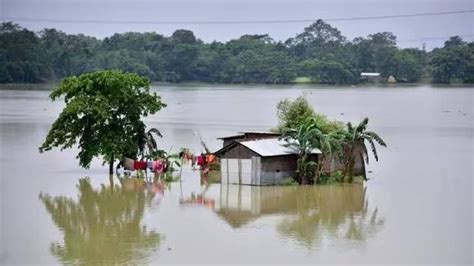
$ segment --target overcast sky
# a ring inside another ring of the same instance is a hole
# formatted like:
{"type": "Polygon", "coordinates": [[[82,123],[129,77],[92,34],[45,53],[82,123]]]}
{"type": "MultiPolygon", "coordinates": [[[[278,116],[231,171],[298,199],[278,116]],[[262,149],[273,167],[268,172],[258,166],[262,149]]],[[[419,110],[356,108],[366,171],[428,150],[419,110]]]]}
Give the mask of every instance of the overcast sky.
{"type": "MultiPolygon", "coordinates": [[[[222,21],[299,20],[325,18],[341,18],[367,16],[376,16],[466,10],[474,10],[474,0],[312,0],[154,0],[11,0],[0,0],[0,17],[4,21],[8,18],[68,20],[135,21],[222,21]]],[[[390,31],[397,35],[400,47],[421,47],[424,41],[428,49],[441,45],[445,41],[437,39],[455,35],[464,35],[466,40],[474,40],[474,13],[376,20],[354,21],[335,21],[329,23],[340,29],[344,35],[350,39],[382,31],[390,31]]],[[[169,36],[174,30],[183,28],[192,30],[197,37],[207,42],[212,40],[225,41],[247,34],[268,34],[276,40],[284,40],[302,31],[309,23],[245,24],[180,25],[134,24],[86,23],[28,22],[18,20],[19,24],[33,30],[39,30],[46,27],[53,27],[69,33],[81,33],[102,38],[117,32],[138,31],[138,32],[153,31],[169,36]]]]}

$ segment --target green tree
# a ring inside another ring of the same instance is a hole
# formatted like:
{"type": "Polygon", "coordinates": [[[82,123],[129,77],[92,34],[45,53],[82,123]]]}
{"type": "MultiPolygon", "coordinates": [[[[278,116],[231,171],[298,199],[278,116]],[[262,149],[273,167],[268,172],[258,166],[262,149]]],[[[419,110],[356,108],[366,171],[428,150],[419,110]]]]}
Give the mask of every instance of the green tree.
{"type": "Polygon", "coordinates": [[[325,145],[326,139],[323,133],[317,128],[315,122],[310,118],[298,127],[296,128],[291,128],[284,131],[282,137],[287,143],[284,145],[298,153],[297,166],[297,181],[303,185],[313,181],[316,174],[317,176],[318,162],[312,161],[310,157],[314,150],[320,146],[325,145]]]}
{"type": "Polygon", "coordinates": [[[298,127],[293,129],[288,129],[283,132],[283,138],[289,143],[286,145],[299,153],[298,167],[299,181],[306,181],[304,177],[314,178],[314,183],[321,183],[321,172],[325,162],[330,161],[342,153],[344,140],[344,135],[342,131],[336,131],[329,133],[323,133],[318,127],[318,121],[315,117],[311,117],[298,127]],[[317,162],[312,161],[309,156],[314,149],[319,149],[321,152],[317,162]]]}
{"type": "Polygon", "coordinates": [[[396,69],[394,75],[397,81],[406,82],[415,82],[419,81],[423,73],[423,67],[426,56],[425,52],[417,49],[401,49],[403,50],[398,50],[396,54],[395,53],[396,69]]]}
{"type": "Polygon", "coordinates": [[[349,176],[349,182],[352,182],[353,178],[353,173],[355,162],[355,157],[356,155],[360,156],[365,159],[366,163],[369,164],[369,154],[366,145],[366,141],[369,145],[376,161],[378,161],[378,156],[375,144],[376,143],[384,147],[387,147],[386,143],[383,140],[379,135],[372,131],[368,131],[367,129],[369,118],[364,118],[355,128],[349,121],[347,124],[347,128],[345,133],[345,137],[343,151],[344,162],[345,168],[344,173],[344,177],[349,176]]]}
{"type": "Polygon", "coordinates": [[[102,156],[109,164],[109,173],[112,174],[114,161],[124,155],[135,158],[137,154],[145,148],[145,141],[146,127],[141,118],[153,114],[166,106],[156,93],[150,94],[149,87],[149,80],[134,74],[117,71],[98,71],[64,79],[60,86],[51,92],[50,99],[55,100],[63,96],[66,106],[52,126],[45,141],[39,149],[41,153],[60,146],[62,150],[77,144],[80,151],[77,156],[80,166],[88,168],[94,157],[102,156]]]}
{"type": "Polygon", "coordinates": [[[467,43],[463,41],[461,37],[457,36],[451,36],[446,42],[445,40],[444,47],[447,48],[457,46],[461,46],[466,44],[467,43]]]}
{"type": "Polygon", "coordinates": [[[126,50],[118,50],[114,51],[108,51],[100,54],[94,59],[98,69],[119,69],[126,72],[136,73],[140,76],[143,76],[148,78],[154,80],[158,79],[156,75],[164,75],[160,71],[160,67],[157,63],[155,66],[155,71],[152,70],[147,63],[147,58],[150,54],[146,52],[140,53],[135,52],[126,50]]]}
{"type": "Polygon", "coordinates": [[[396,42],[396,36],[389,32],[384,32],[380,33],[372,34],[365,38],[358,38],[354,39],[354,53],[358,62],[358,69],[363,72],[378,72],[382,74],[382,76],[387,77],[390,75],[395,75],[396,69],[396,63],[395,56],[397,51],[396,42]]]}
{"type": "Polygon", "coordinates": [[[329,61],[313,59],[314,60],[309,59],[302,62],[301,63],[305,76],[309,76],[313,82],[323,84],[351,84],[356,83],[356,75],[354,74],[345,66],[343,64],[336,61],[329,61]]]}
{"type": "Polygon", "coordinates": [[[228,61],[230,56],[230,52],[224,44],[216,41],[210,44],[204,44],[200,46],[197,60],[195,70],[195,74],[196,78],[200,81],[209,82],[220,82],[222,83],[229,82],[229,77],[225,76],[224,69],[228,68],[228,61]]]}
{"type": "Polygon", "coordinates": [[[446,42],[444,47],[440,49],[436,49],[431,53],[433,53],[430,64],[432,71],[433,83],[474,83],[474,42],[468,43],[464,42],[458,37],[453,37],[446,42]]]}
{"type": "Polygon", "coordinates": [[[296,78],[296,72],[291,58],[282,52],[274,51],[266,51],[246,50],[230,60],[229,65],[225,70],[232,83],[289,83],[296,78]]]}
{"type": "Polygon", "coordinates": [[[396,36],[389,32],[380,32],[348,41],[338,29],[321,20],[317,20],[294,37],[284,42],[276,42],[267,34],[253,35],[247,34],[225,43],[204,43],[193,35],[193,31],[182,29],[178,30],[168,37],[152,32],[139,33],[133,32],[115,34],[102,40],[80,34],[69,34],[53,29],[44,29],[37,33],[23,28],[11,22],[0,23],[0,82],[36,82],[55,81],[71,75],[77,75],[97,70],[116,69],[145,76],[154,81],[167,81],[171,82],[196,81],[231,83],[289,83],[294,81],[296,77],[310,77],[314,83],[337,84],[353,84],[359,81],[360,72],[379,72],[386,78],[393,74],[399,81],[418,82],[422,76],[429,79],[432,74],[434,83],[452,83],[473,82],[472,57],[472,43],[467,43],[457,36],[453,37],[446,41],[445,47],[429,53],[416,49],[401,49],[397,47],[396,36]]]}
{"type": "Polygon", "coordinates": [[[195,44],[197,41],[196,37],[195,37],[193,32],[189,30],[179,29],[181,30],[176,30],[172,35],[171,37],[174,42],[184,44],[195,44]]]}
{"type": "Polygon", "coordinates": [[[222,82],[239,83],[291,83],[296,77],[296,70],[294,61],[288,53],[285,47],[280,44],[276,44],[268,35],[244,35],[238,39],[230,41],[226,45],[229,56],[222,70],[220,77],[222,82]]]}
{"type": "Polygon", "coordinates": [[[169,50],[164,51],[161,55],[164,61],[165,75],[165,81],[176,82],[195,80],[194,72],[197,64],[198,54],[198,49],[196,45],[192,44],[182,43],[178,43],[169,50]]]}
{"type": "Polygon", "coordinates": [[[309,103],[304,95],[302,95],[293,100],[289,99],[285,99],[280,101],[277,105],[277,114],[279,123],[275,130],[281,133],[289,129],[293,129],[297,128],[305,123],[309,119],[314,118],[316,126],[322,133],[327,134],[335,132],[339,132],[343,130],[345,125],[340,122],[329,120],[325,115],[315,112],[313,108],[309,103]]]}
{"type": "Polygon", "coordinates": [[[50,77],[50,69],[46,62],[45,50],[38,36],[33,32],[21,27],[16,24],[7,22],[0,25],[0,65],[2,65],[0,72],[0,80],[7,82],[38,82],[46,80],[50,77]]]}
{"type": "Polygon", "coordinates": [[[304,29],[303,33],[298,34],[295,38],[291,38],[286,41],[286,44],[289,48],[290,53],[295,56],[302,59],[313,58],[322,59],[338,52],[338,51],[346,41],[346,39],[337,28],[333,27],[320,19],[304,29]]]}

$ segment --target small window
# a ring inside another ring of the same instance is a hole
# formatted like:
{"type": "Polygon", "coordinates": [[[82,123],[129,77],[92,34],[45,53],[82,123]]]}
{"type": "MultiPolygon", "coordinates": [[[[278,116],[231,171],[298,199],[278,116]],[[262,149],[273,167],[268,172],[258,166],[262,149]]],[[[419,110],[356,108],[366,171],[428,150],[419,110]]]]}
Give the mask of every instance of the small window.
{"type": "Polygon", "coordinates": [[[281,170],[277,169],[276,172],[279,173],[280,171],[281,170]]]}

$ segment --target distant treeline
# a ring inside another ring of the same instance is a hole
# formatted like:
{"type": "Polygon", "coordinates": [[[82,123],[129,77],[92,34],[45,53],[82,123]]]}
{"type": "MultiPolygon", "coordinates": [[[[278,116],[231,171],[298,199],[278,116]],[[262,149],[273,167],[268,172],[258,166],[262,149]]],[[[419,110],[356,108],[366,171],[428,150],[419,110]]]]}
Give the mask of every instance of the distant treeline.
{"type": "Polygon", "coordinates": [[[191,30],[177,30],[169,37],[154,33],[134,33],[115,34],[102,40],[80,34],[72,35],[53,29],[44,29],[39,32],[34,32],[10,22],[1,23],[0,32],[0,83],[30,83],[58,81],[64,77],[102,69],[118,69],[135,73],[147,77],[153,81],[178,82],[193,81],[217,83],[291,83],[298,77],[309,77],[312,82],[324,84],[351,84],[360,83],[360,72],[380,72],[383,80],[392,75],[400,82],[408,82],[431,81],[435,83],[474,83],[474,42],[466,42],[456,36],[446,41],[443,48],[437,48],[430,52],[415,48],[401,49],[397,47],[396,36],[388,32],[376,33],[350,41],[345,38],[338,29],[319,19],[298,35],[283,42],[276,42],[267,35],[245,35],[225,43],[219,42],[205,43],[195,37],[191,30]]]}

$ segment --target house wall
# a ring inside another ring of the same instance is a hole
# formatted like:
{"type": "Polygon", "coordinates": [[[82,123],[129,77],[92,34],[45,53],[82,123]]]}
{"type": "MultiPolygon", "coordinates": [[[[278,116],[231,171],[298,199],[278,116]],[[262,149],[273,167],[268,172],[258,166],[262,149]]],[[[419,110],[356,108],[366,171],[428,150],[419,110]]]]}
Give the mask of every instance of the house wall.
{"type": "Polygon", "coordinates": [[[280,184],[285,178],[294,177],[297,166],[297,155],[284,155],[286,156],[281,156],[263,157],[261,161],[260,185],[269,185],[280,184]]]}
{"type": "Polygon", "coordinates": [[[251,159],[252,156],[259,156],[259,155],[246,147],[242,145],[239,144],[225,152],[222,153],[221,158],[236,159],[240,158],[243,159],[251,159]]]}
{"type": "MultiPolygon", "coordinates": [[[[221,163],[226,163],[227,165],[220,167],[223,171],[221,174],[223,184],[226,178],[230,183],[236,183],[236,180],[246,180],[248,175],[252,175],[252,185],[273,185],[282,183],[283,180],[287,178],[294,177],[296,172],[298,155],[287,155],[279,156],[263,157],[244,146],[239,144],[224,152],[220,155],[221,163]],[[249,167],[242,167],[245,159],[251,159],[252,161],[251,173],[244,173],[243,170],[249,167]],[[260,158],[259,162],[260,166],[255,166],[255,157],[260,158]],[[232,159],[240,159],[243,161],[238,162],[232,159]],[[226,159],[231,159],[228,163],[226,159]]],[[[311,155],[310,159],[314,161],[318,161],[318,155],[311,155]]]]}

